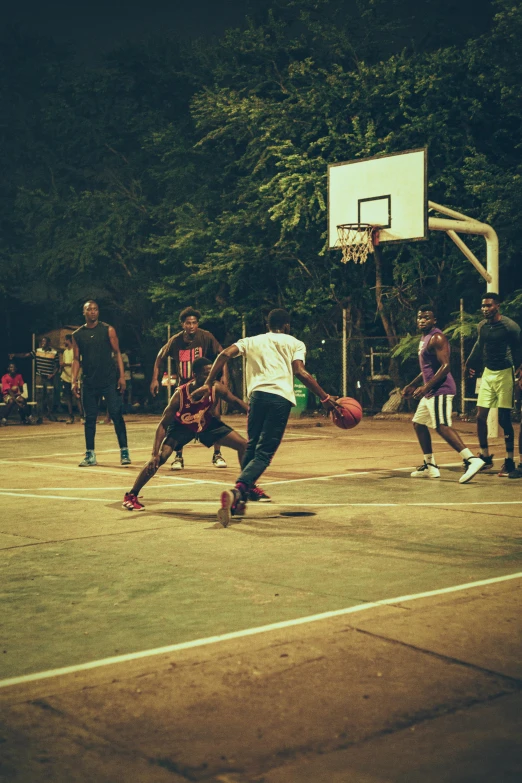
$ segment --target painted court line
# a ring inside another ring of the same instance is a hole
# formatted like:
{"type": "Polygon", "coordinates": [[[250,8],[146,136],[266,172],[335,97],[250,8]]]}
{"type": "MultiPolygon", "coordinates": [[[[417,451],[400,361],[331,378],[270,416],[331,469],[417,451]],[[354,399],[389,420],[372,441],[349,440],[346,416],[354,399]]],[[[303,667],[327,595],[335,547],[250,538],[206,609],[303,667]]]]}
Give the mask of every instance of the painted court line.
{"type": "MultiPolygon", "coordinates": [[[[349,508],[364,507],[368,508],[395,507],[432,507],[485,506],[522,505],[522,499],[517,501],[472,501],[450,502],[411,502],[389,503],[293,503],[281,503],[273,502],[269,505],[263,504],[265,508],[333,508],[349,508]]],[[[28,492],[0,490],[0,496],[8,496],[24,498],[37,498],[41,500],[57,500],[113,503],[118,502],[118,498],[104,498],[52,495],[41,495],[28,492]]],[[[199,500],[192,498],[183,500],[161,500],[160,502],[166,505],[180,505],[185,506],[189,503],[196,506],[207,505],[216,506],[216,500],[199,500]]],[[[100,492],[105,490],[119,488],[100,488],[100,492]]],[[[250,521],[255,521],[256,517],[250,517],[250,521]]],[[[156,487],[156,489],[163,489],[167,487],[156,487]]],[[[149,501],[155,499],[148,497],[149,501]]],[[[124,491],[125,487],[119,489],[124,491]]],[[[83,487],[81,491],[86,491],[83,487]]]]}
{"type": "MultiPolygon", "coordinates": [[[[82,450],[76,450],[72,452],[57,452],[39,455],[32,455],[30,459],[44,459],[52,457],[64,457],[74,459],[82,458],[81,457],[83,453],[82,450]]],[[[21,458],[0,459],[0,463],[22,463],[27,460],[27,457],[19,457],[21,458]]],[[[96,454],[112,454],[121,452],[119,448],[113,448],[109,449],[96,449],[96,454]]],[[[134,447],[130,448],[130,452],[137,451],[150,450],[150,446],[145,447],[134,447]]],[[[200,444],[188,444],[184,448],[190,447],[191,448],[200,444]]]]}
{"type": "MultiPolygon", "coordinates": [[[[328,440],[330,436],[324,435],[289,432],[285,433],[284,440],[289,440],[303,438],[309,440],[314,440],[321,439],[328,440]]],[[[32,459],[44,459],[50,457],[67,457],[75,459],[81,456],[82,449],[71,452],[57,452],[39,455],[32,455],[32,459]]],[[[119,453],[119,448],[113,448],[109,449],[95,449],[98,455],[102,454],[119,453]]],[[[129,447],[131,452],[136,451],[149,451],[151,446],[133,446],[129,447]]],[[[27,437],[0,437],[0,446],[3,441],[15,440],[27,440],[27,437]]],[[[194,442],[186,445],[184,448],[193,448],[201,447],[202,444],[194,442]]],[[[23,462],[25,458],[18,458],[13,460],[8,460],[0,459],[0,463],[5,462],[23,462]]],[[[246,430],[240,429],[234,430],[246,436],[246,430]]],[[[44,437],[60,437],[60,434],[49,434],[44,437]]],[[[397,439],[391,442],[398,443],[397,439]]]]}
{"type": "MultiPolygon", "coordinates": [[[[359,476],[377,476],[381,473],[389,473],[411,471],[413,466],[411,465],[406,467],[396,468],[378,468],[371,471],[363,470],[351,472],[347,472],[340,474],[334,474],[323,476],[317,476],[294,479],[271,481],[263,481],[263,486],[311,481],[327,481],[334,478],[341,478],[359,476]]],[[[462,462],[443,463],[439,462],[439,467],[462,467],[462,462]]]]}
{"type": "Polygon", "coordinates": [[[0,680],[0,688],[46,679],[57,676],[89,670],[108,665],[122,663],[163,654],[201,647],[235,639],[243,638],[272,631],[279,630],[351,614],[386,605],[400,604],[423,598],[431,597],[522,578],[522,572],[516,573],[415,594],[385,599],[313,615],[242,630],[138,652],[115,656],[86,663],[0,680]]]}
{"type": "MultiPolygon", "coordinates": [[[[74,491],[93,491],[97,492],[114,490],[123,491],[128,489],[128,484],[124,486],[110,486],[88,487],[51,487],[53,486],[23,488],[17,487],[11,488],[7,487],[3,488],[0,492],[10,492],[12,493],[61,491],[67,492],[74,491]]],[[[156,485],[152,488],[149,484],[149,489],[162,490],[176,488],[184,486],[193,486],[193,481],[188,482],[180,482],[170,486],[165,484],[161,486],[156,485]]]]}
{"type": "MultiPolygon", "coordinates": [[[[71,471],[78,472],[78,465],[74,465],[55,464],[49,463],[41,464],[24,461],[18,461],[0,460],[0,464],[11,464],[24,466],[41,469],[46,468],[63,471],[71,471]]],[[[154,477],[162,480],[173,481],[181,481],[196,484],[211,484],[219,486],[223,486],[224,482],[213,481],[206,479],[192,479],[187,476],[179,476],[162,473],[154,477]]],[[[116,475],[121,478],[127,471],[131,476],[136,474],[129,466],[125,467],[110,469],[103,468],[98,465],[92,468],[82,468],[84,476],[89,470],[94,474],[116,475]]]]}
{"type": "Polygon", "coordinates": [[[11,492],[0,490],[0,496],[8,496],[26,498],[37,498],[40,500],[69,500],[78,501],[97,502],[112,503],[117,502],[117,498],[98,498],[88,497],[90,498],[56,495],[41,495],[29,493],[11,492]]]}

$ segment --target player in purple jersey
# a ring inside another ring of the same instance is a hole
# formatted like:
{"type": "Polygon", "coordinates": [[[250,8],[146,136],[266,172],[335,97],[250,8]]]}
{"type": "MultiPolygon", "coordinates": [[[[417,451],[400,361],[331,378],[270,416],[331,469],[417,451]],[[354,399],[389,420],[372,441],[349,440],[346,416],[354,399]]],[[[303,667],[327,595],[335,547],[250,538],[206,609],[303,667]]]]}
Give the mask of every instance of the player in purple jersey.
{"type": "Polygon", "coordinates": [[[411,473],[412,477],[440,478],[440,472],[434,458],[429,428],[435,429],[446,442],[463,457],[465,470],[458,482],[467,484],[485,464],[480,457],[475,457],[470,449],[466,447],[459,435],[452,427],[452,403],[456,390],[455,382],[450,372],[450,347],[448,339],[436,325],[436,317],[431,305],[421,305],[417,314],[417,326],[422,335],[419,345],[419,360],[421,373],[401,391],[404,397],[420,400],[419,405],[413,419],[414,426],[424,457],[424,463],[411,473]],[[416,386],[421,380],[423,385],[416,386]]]}

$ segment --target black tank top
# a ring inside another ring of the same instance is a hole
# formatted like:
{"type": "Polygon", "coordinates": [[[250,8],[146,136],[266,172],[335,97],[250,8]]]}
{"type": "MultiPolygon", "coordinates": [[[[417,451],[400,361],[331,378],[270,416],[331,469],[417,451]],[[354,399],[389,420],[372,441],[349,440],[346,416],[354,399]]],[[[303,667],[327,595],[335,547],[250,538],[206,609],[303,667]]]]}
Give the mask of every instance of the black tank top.
{"type": "Polygon", "coordinates": [[[103,322],[99,322],[94,328],[88,328],[84,325],[74,332],[73,336],[77,343],[80,351],[83,376],[83,382],[100,387],[116,382],[116,365],[112,353],[112,348],[109,336],[109,325],[103,322]]]}

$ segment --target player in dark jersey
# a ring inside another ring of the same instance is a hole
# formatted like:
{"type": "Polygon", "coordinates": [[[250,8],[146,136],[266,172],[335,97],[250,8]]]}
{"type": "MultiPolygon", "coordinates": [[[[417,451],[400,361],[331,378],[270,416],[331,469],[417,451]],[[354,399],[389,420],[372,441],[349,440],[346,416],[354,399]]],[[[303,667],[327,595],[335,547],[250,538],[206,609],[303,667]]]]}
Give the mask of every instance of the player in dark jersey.
{"type": "MultiPolygon", "coordinates": [[[[243,411],[248,412],[248,406],[229,391],[227,387],[220,383],[216,383],[207,396],[195,402],[189,396],[192,391],[202,385],[210,371],[212,362],[204,356],[193,361],[193,370],[195,378],[177,389],[164,412],[156,432],[151,458],[139,474],[131,490],[124,496],[123,507],[129,510],[141,511],[145,508],[138,500],[139,492],[155,474],[160,466],[164,464],[173,452],[196,439],[209,448],[215,444],[227,446],[237,452],[240,465],[243,459],[247,444],[246,440],[214,414],[219,399],[224,399],[241,407],[243,411]]],[[[258,487],[253,487],[251,500],[269,501],[271,499],[258,487]]]]}
{"type": "Polygon", "coordinates": [[[463,458],[465,470],[458,482],[467,484],[484,465],[483,459],[474,456],[472,451],[466,447],[459,435],[451,426],[452,403],[456,390],[455,382],[450,372],[450,347],[448,339],[436,325],[436,318],[431,305],[421,305],[417,313],[417,326],[422,335],[419,346],[419,360],[421,373],[401,391],[404,397],[412,397],[420,402],[413,419],[414,426],[424,457],[424,463],[411,473],[412,477],[440,478],[440,472],[434,458],[429,428],[434,429],[463,458]],[[416,386],[421,380],[423,385],[416,386]]]}
{"type": "Polygon", "coordinates": [[[466,363],[470,377],[474,377],[481,362],[484,368],[477,403],[477,431],[481,456],[484,461],[484,470],[493,466],[493,455],[489,454],[487,417],[491,408],[498,408],[498,423],[504,431],[506,458],[497,475],[506,476],[515,471],[514,454],[514,431],[510,415],[514,404],[514,366],[518,367],[522,358],[520,339],[520,329],[514,321],[500,314],[499,307],[500,297],[497,293],[489,292],[482,297],[481,310],[485,319],[478,324],[478,338],[466,363]]]}
{"type": "Polygon", "coordinates": [[[79,398],[78,377],[81,362],[83,374],[81,392],[85,421],[86,454],[79,466],[83,467],[96,465],[95,444],[96,421],[98,412],[98,401],[101,396],[105,398],[110,416],[113,422],[120,449],[120,461],[123,466],[131,463],[128,449],[126,428],[122,413],[122,395],[126,387],[123,364],[116,332],[113,327],[99,320],[99,309],[96,302],[88,300],[82,309],[87,322],[73,333],[72,392],[79,398]]]}
{"type": "MultiPolygon", "coordinates": [[[[169,356],[173,361],[179,387],[193,379],[193,363],[197,358],[207,356],[212,362],[223,349],[212,333],[206,330],[199,328],[200,312],[192,307],[188,307],[181,311],[179,320],[183,328],[177,333],[160,349],[155,362],[150,389],[152,396],[156,396],[159,389],[159,376],[162,365],[169,356]]],[[[218,445],[215,445],[212,463],[216,468],[226,468],[227,464],[221,453],[218,445]]],[[[184,462],[182,448],[178,448],[171,466],[171,470],[180,470],[184,468],[184,462]]],[[[227,377],[224,372],[223,380],[227,384],[227,377]]]]}

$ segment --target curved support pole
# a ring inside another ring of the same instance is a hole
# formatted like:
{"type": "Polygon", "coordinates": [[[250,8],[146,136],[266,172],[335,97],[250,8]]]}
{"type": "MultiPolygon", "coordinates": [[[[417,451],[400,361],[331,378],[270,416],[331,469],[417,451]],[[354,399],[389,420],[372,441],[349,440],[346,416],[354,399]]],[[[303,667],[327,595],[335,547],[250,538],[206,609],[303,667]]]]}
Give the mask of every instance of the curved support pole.
{"type": "MultiPolygon", "coordinates": [[[[488,291],[499,293],[499,249],[498,236],[492,227],[442,205],[429,201],[428,204],[430,208],[453,219],[429,217],[427,226],[432,230],[445,231],[486,281],[488,291]],[[486,269],[457,234],[459,233],[484,236],[486,243],[486,269]]],[[[490,409],[488,417],[488,432],[490,437],[494,438],[498,436],[498,409],[490,409]]]]}
{"type": "MultiPolygon", "coordinates": [[[[430,208],[454,218],[450,220],[444,218],[428,217],[428,227],[433,230],[484,236],[486,243],[486,260],[487,278],[484,272],[484,268],[467,247],[466,252],[457,241],[456,243],[479,272],[487,280],[487,291],[499,292],[499,250],[498,237],[494,229],[487,224],[482,223],[461,213],[430,201],[428,203],[430,208]],[[475,265],[479,264],[480,268],[475,265]]],[[[455,242],[457,240],[449,234],[455,242]]]]}

